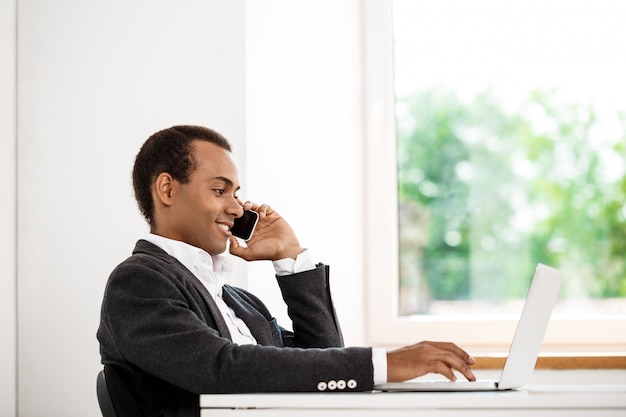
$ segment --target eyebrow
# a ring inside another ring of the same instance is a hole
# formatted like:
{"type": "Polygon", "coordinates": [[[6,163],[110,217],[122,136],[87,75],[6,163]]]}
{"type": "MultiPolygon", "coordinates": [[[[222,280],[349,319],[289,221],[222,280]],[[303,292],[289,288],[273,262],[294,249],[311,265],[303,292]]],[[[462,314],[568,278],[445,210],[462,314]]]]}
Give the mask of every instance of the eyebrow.
{"type": "MultiPolygon", "coordinates": [[[[234,185],[233,181],[226,177],[222,176],[218,176],[210,179],[224,182],[227,186],[231,187],[235,186],[234,185]]],[[[240,186],[235,189],[238,190],[241,188],[240,186]]]]}

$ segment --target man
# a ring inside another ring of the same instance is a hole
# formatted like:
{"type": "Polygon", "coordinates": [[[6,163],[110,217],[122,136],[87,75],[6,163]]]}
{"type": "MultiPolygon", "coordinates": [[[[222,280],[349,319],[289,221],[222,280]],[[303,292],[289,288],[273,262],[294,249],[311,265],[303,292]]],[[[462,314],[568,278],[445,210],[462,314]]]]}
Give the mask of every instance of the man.
{"type": "Polygon", "coordinates": [[[199,416],[198,393],[320,391],[369,391],[378,382],[407,380],[430,372],[440,373],[453,380],[455,369],[471,380],[473,359],[454,344],[424,342],[387,353],[383,350],[361,347],[345,348],[329,290],[329,267],[313,262],[286,221],[271,206],[240,201],[238,176],[229,144],[219,133],[199,126],[176,126],[156,133],[145,142],[137,156],[133,172],[133,183],[139,207],[150,226],[150,234],[138,241],[132,255],[111,273],[104,296],[98,337],[103,365],[117,368],[147,416],[199,416]],[[227,284],[229,273],[227,248],[231,254],[249,261],[273,260],[279,285],[293,325],[293,332],[280,327],[262,302],[251,293],[227,284]],[[242,215],[245,208],[260,213],[256,231],[246,245],[241,245],[230,231],[234,220],[242,215]]]}

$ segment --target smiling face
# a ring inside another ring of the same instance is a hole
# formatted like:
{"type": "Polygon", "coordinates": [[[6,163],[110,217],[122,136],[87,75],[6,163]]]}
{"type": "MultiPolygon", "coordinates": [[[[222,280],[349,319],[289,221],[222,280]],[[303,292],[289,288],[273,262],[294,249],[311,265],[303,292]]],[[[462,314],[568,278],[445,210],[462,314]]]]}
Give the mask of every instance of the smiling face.
{"type": "Polygon", "coordinates": [[[189,180],[186,184],[176,180],[167,173],[161,173],[154,182],[153,196],[155,203],[155,221],[152,228],[152,232],[168,238],[178,240],[200,248],[212,255],[216,255],[225,251],[234,219],[242,216],[243,210],[237,195],[239,187],[237,170],[232,155],[229,151],[209,142],[197,140],[192,142],[192,154],[195,161],[195,169],[189,176],[189,180]]]}

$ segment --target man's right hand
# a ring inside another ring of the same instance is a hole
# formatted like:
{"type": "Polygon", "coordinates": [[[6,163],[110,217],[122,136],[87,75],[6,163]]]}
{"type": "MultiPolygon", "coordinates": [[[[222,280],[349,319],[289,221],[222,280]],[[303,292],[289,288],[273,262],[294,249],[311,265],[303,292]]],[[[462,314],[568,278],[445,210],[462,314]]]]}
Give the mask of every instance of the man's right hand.
{"type": "Polygon", "coordinates": [[[242,204],[243,210],[251,210],[256,211],[259,215],[259,219],[255,231],[250,239],[245,246],[240,245],[234,235],[230,239],[230,253],[247,261],[266,260],[276,261],[286,258],[296,259],[299,254],[303,251],[293,230],[283,217],[282,217],[272,208],[266,204],[259,205],[252,202],[248,201],[242,204]]]}
{"type": "Polygon", "coordinates": [[[453,371],[457,371],[464,375],[469,381],[475,381],[476,379],[470,368],[475,362],[473,358],[466,352],[454,344],[445,342],[432,342],[424,341],[419,343],[392,351],[387,353],[387,378],[388,382],[400,382],[415,378],[430,373],[437,373],[442,375],[453,381],[457,379],[453,371]]]}

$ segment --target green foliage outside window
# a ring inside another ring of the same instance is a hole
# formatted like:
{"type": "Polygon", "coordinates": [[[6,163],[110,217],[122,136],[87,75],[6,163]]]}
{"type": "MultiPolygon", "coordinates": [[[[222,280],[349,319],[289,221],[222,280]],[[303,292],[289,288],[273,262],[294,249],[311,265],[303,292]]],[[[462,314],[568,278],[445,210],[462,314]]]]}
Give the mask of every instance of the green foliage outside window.
{"type": "Polygon", "coordinates": [[[605,130],[591,105],[560,103],[558,91],[531,93],[527,100],[514,111],[508,110],[488,91],[465,103],[449,90],[433,88],[398,100],[398,163],[400,232],[400,263],[401,287],[412,287],[421,298],[413,312],[424,312],[430,300],[490,300],[524,298],[537,261],[561,268],[567,276],[562,293],[569,297],[596,298],[626,297],[626,116],[618,114],[619,129],[605,130]]]}

